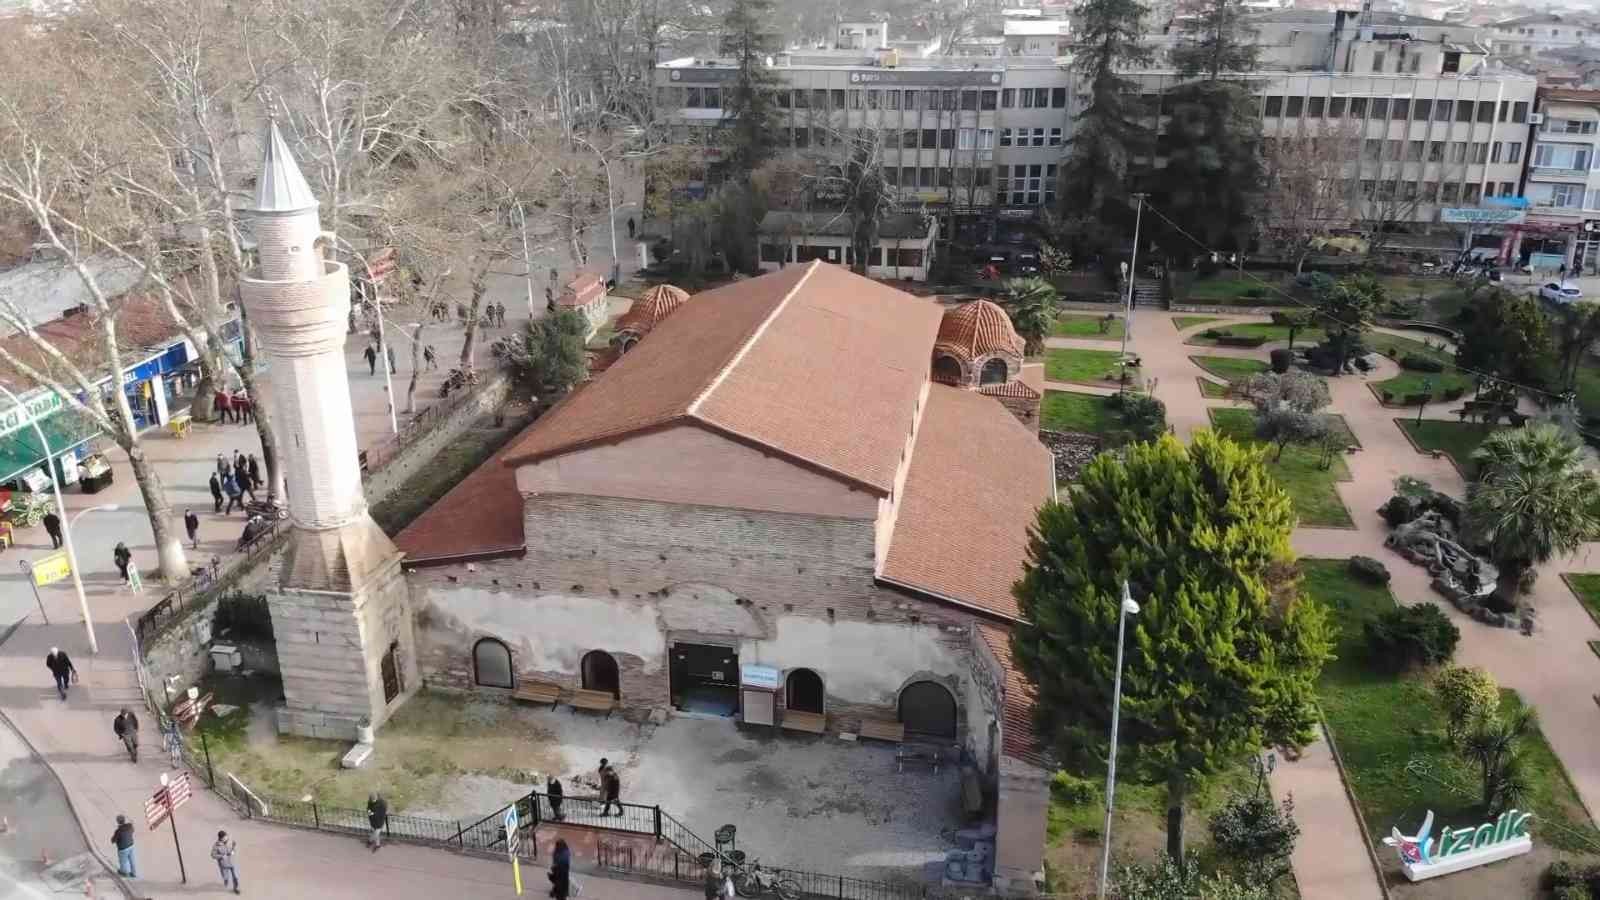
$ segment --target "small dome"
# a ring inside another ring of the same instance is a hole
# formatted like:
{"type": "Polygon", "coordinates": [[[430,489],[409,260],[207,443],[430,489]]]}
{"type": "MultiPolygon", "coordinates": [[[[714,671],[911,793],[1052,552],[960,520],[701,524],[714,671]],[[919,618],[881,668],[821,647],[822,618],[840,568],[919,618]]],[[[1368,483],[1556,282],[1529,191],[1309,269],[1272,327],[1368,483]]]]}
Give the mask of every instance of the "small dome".
{"type": "Polygon", "coordinates": [[[1008,316],[1000,306],[985,300],[975,300],[946,311],[943,316],[935,345],[935,351],[949,353],[969,362],[994,354],[1007,354],[1020,357],[1024,354],[1025,343],[1015,330],[1008,316]]]}
{"type": "Polygon", "coordinates": [[[639,337],[648,333],[664,319],[689,299],[689,294],[680,288],[666,284],[649,287],[619,319],[616,326],[616,333],[630,332],[639,337]]]}

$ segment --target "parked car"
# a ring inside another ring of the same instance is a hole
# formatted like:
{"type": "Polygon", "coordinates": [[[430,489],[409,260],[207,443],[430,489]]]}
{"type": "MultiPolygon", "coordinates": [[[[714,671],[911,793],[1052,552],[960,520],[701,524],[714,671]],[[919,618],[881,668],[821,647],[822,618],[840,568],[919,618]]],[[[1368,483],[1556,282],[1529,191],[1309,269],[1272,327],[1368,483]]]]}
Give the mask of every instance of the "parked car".
{"type": "Polygon", "coordinates": [[[1553,303],[1565,305],[1578,301],[1583,295],[1580,288],[1555,282],[1548,282],[1541,287],[1539,294],[1542,299],[1553,303]]]}

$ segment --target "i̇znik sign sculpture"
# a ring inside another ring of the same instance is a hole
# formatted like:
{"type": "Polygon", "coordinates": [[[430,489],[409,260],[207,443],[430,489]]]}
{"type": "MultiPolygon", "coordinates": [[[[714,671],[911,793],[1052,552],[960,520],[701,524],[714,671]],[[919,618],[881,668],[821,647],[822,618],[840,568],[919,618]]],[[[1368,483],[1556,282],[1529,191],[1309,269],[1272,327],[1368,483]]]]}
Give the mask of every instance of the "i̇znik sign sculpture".
{"type": "Polygon", "coordinates": [[[1430,835],[1435,817],[1431,809],[1426,815],[1421,828],[1415,835],[1404,836],[1397,828],[1392,828],[1392,836],[1383,839],[1383,844],[1396,848],[1407,878],[1413,882],[1448,874],[1527,853],[1533,848],[1526,828],[1532,814],[1513,809],[1501,814],[1494,822],[1481,824],[1475,828],[1456,829],[1444,828],[1436,844],[1430,835]]]}

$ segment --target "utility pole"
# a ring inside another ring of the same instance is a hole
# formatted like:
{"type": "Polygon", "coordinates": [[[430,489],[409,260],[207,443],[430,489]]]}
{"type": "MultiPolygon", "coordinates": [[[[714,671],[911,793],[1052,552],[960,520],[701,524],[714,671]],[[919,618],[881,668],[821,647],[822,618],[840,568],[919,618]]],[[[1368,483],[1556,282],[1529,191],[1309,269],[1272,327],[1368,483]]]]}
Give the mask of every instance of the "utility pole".
{"type": "Polygon", "coordinates": [[[1118,733],[1125,627],[1127,617],[1140,611],[1139,605],[1132,599],[1128,581],[1123,579],[1119,617],[1112,717],[1106,793],[1106,813],[1103,834],[1103,849],[1097,899],[1104,900],[1107,894],[1113,812],[1118,733]]]}
{"type": "Polygon", "coordinates": [[[1121,347],[1122,383],[1121,388],[1125,391],[1128,344],[1131,336],[1134,294],[1137,277],[1137,261],[1142,221],[1142,207],[1148,194],[1141,192],[1131,194],[1136,203],[1136,222],[1132,253],[1130,258],[1121,347]]]}

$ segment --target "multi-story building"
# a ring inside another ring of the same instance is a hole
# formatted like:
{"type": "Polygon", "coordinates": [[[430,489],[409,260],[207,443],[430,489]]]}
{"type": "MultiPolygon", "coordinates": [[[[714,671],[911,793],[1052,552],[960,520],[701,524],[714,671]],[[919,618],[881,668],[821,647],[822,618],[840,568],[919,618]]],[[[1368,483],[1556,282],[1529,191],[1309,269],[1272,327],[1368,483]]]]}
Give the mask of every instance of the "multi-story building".
{"type": "MultiPolygon", "coordinates": [[[[1354,204],[1370,220],[1387,221],[1406,231],[1455,230],[1472,224],[1474,244],[1505,253],[1504,237],[1472,211],[1487,198],[1516,198],[1529,139],[1528,128],[1537,85],[1534,78],[1491,62],[1473,27],[1384,12],[1324,12],[1290,9],[1251,16],[1261,50],[1260,67],[1243,77],[1258,96],[1266,140],[1319,130],[1348,136],[1355,148],[1346,179],[1354,204]]],[[[907,60],[890,50],[781,54],[772,65],[783,81],[781,143],[797,154],[843,158],[851,134],[876,134],[886,175],[903,206],[985,221],[1026,220],[1055,203],[1057,177],[1082,103],[1068,59],[1040,47],[1037,55],[960,56],[907,60]]],[[[736,71],[727,61],[683,59],[657,68],[659,103],[682,138],[721,120],[721,87],[736,71]]],[[[1149,36],[1158,58],[1150,68],[1127,74],[1138,86],[1151,138],[1134,163],[1159,168],[1173,90],[1183,84],[1168,55],[1180,40],[1177,28],[1149,36]]],[[[1057,48],[1066,23],[1014,18],[1006,24],[1049,25],[1057,48]]],[[[1433,241],[1442,249],[1461,236],[1454,234],[1433,241]]]]}
{"type": "Polygon", "coordinates": [[[1520,17],[1494,23],[1484,28],[1484,37],[1495,56],[1514,57],[1534,57],[1551,50],[1573,47],[1600,47],[1600,21],[1556,14],[1546,14],[1520,17]]]}
{"type": "Polygon", "coordinates": [[[1540,269],[1560,269],[1596,274],[1600,266],[1600,153],[1596,153],[1600,133],[1600,90],[1546,89],[1539,92],[1536,120],[1530,129],[1531,152],[1522,193],[1529,203],[1526,223],[1518,229],[1518,240],[1512,249],[1518,262],[1540,269]]]}

